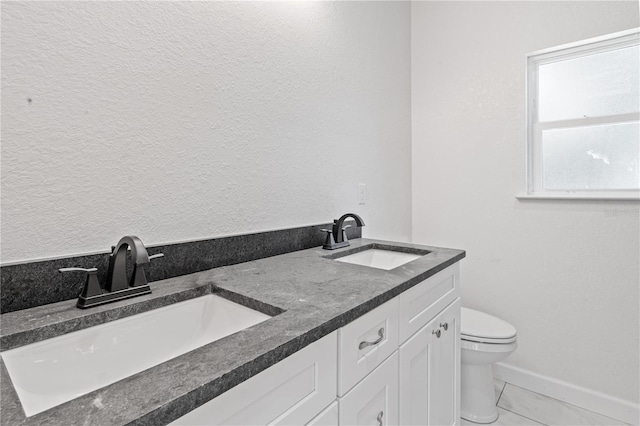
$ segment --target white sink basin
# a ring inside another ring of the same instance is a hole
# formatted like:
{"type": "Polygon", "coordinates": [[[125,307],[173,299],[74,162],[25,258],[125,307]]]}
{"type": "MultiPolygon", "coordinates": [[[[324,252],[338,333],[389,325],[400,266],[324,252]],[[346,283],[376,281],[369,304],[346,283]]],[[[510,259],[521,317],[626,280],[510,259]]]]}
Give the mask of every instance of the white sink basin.
{"type": "Polygon", "coordinates": [[[390,270],[419,258],[423,255],[412,254],[388,250],[374,249],[369,249],[335,259],[340,262],[348,263],[371,267],[386,270],[390,270]]]}
{"type": "Polygon", "coordinates": [[[27,416],[31,416],[137,373],[268,319],[269,316],[214,295],[207,295],[115,321],[3,352],[1,354],[27,416]]]}

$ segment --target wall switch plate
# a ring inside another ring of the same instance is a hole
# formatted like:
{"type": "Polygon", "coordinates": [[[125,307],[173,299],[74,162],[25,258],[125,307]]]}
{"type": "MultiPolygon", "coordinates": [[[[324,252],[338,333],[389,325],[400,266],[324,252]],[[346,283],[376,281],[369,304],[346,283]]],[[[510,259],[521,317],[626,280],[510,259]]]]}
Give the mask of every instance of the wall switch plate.
{"type": "Polygon", "coordinates": [[[358,202],[361,206],[362,205],[366,204],[366,184],[362,184],[362,183],[358,185],[358,202]]]}

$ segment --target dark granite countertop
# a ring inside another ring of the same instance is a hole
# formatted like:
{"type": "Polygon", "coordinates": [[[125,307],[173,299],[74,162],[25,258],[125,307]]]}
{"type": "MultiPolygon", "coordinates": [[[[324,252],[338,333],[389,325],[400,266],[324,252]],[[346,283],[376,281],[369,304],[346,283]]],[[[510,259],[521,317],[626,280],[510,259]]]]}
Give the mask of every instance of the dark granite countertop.
{"type": "Polygon", "coordinates": [[[314,248],[191,274],[151,283],[153,294],[85,310],[76,309],[74,301],[60,302],[1,315],[0,346],[5,350],[106,322],[209,293],[213,293],[273,316],[273,318],[43,412],[26,418],[5,366],[0,361],[0,423],[4,425],[121,425],[125,424],[146,425],[167,424],[324,336],[341,327],[464,257],[465,251],[403,243],[394,243],[358,238],[347,248],[331,251],[314,248]],[[407,251],[426,250],[430,253],[416,260],[389,271],[338,262],[325,258],[358,251],[373,244],[400,247],[407,251]]]}

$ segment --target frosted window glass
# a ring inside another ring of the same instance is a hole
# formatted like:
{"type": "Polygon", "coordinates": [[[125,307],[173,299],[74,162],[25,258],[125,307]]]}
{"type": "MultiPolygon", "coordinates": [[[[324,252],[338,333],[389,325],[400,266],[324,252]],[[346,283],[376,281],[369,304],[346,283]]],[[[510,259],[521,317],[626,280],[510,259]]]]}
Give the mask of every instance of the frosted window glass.
{"type": "Polygon", "coordinates": [[[539,106],[538,113],[540,122],[639,112],[640,96],[640,45],[624,48],[577,58],[570,59],[539,66],[539,106]]]}
{"type": "Polygon", "coordinates": [[[543,182],[544,188],[548,190],[596,190],[619,189],[640,189],[640,123],[629,123],[560,129],[543,131],[542,138],[543,182]]]}

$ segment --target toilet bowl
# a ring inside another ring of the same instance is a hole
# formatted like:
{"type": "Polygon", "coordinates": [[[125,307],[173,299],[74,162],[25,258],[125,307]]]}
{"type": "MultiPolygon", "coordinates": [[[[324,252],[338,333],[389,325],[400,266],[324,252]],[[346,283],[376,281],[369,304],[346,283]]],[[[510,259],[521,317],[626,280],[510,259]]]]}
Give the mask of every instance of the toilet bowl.
{"type": "Polygon", "coordinates": [[[503,320],[482,312],[462,307],[461,313],[461,417],[472,422],[485,424],[494,422],[498,417],[495,399],[492,364],[508,357],[517,347],[515,327],[503,320]]]}

